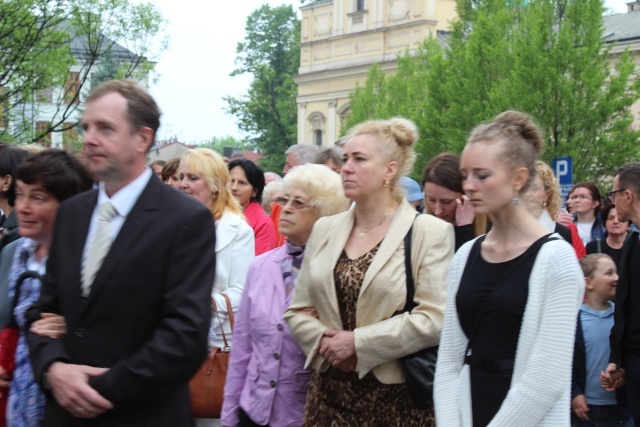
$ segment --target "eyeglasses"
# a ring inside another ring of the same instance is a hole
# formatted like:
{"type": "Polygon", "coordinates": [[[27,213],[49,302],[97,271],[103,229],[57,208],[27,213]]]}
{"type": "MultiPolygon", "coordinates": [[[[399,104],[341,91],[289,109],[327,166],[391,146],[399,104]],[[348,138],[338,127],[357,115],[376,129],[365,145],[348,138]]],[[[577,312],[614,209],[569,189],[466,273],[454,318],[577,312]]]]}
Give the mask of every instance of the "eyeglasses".
{"type": "Polygon", "coordinates": [[[292,199],[284,197],[279,197],[273,200],[282,207],[286,207],[291,201],[291,207],[295,210],[299,210],[307,208],[311,206],[311,203],[304,202],[298,199],[292,199]]]}
{"type": "Polygon", "coordinates": [[[592,198],[586,195],[573,195],[568,198],[575,201],[579,199],[584,201],[585,200],[593,200],[592,198]]]}
{"type": "Polygon", "coordinates": [[[627,190],[623,188],[621,189],[616,190],[606,193],[607,200],[608,199],[611,203],[615,203],[615,198],[617,193],[627,190]]]}

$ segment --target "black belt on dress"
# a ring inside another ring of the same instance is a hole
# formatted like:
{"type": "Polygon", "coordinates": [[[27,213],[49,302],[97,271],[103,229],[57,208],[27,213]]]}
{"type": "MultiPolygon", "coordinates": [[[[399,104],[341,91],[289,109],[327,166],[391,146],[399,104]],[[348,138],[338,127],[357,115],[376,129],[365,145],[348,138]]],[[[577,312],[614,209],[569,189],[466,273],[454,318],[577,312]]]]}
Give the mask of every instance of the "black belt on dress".
{"type": "Polygon", "coordinates": [[[514,358],[502,359],[472,355],[465,357],[465,364],[466,364],[473,368],[477,368],[495,371],[508,371],[513,370],[515,362],[514,358]]]}

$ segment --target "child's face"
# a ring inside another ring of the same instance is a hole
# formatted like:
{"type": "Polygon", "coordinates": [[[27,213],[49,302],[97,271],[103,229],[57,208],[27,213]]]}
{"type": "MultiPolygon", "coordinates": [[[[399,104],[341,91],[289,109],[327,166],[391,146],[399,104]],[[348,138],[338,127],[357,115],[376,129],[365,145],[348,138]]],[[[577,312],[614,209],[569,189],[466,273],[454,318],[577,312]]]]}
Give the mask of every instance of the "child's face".
{"type": "Polygon", "coordinates": [[[588,286],[587,288],[599,296],[604,300],[614,299],[618,279],[617,270],[615,264],[611,259],[604,258],[599,260],[598,260],[596,269],[591,278],[588,278],[588,286]]]}

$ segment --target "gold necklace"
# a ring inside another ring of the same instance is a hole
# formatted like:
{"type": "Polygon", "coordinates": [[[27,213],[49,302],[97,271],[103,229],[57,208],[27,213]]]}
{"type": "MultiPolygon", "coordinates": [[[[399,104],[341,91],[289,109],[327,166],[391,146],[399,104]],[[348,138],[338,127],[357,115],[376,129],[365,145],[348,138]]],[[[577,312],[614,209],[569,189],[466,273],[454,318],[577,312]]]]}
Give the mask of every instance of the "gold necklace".
{"type": "Polygon", "coordinates": [[[381,221],[376,225],[367,229],[363,228],[362,227],[362,231],[359,234],[359,238],[363,238],[366,234],[368,232],[373,229],[382,225],[386,218],[389,214],[391,212],[386,212],[388,213],[385,213],[381,221]]]}

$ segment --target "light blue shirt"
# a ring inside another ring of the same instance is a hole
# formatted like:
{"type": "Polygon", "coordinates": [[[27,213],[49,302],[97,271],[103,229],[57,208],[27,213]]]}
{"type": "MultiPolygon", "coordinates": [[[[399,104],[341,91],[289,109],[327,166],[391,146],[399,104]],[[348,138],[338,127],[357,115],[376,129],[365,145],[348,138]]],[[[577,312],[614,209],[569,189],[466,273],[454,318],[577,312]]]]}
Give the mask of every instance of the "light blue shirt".
{"type": "Polygon", "coordinates": [[[609,301],[609,309],[602,311],[598,311],[583,304],[580,309],[580,316],[585,344],[586,362],[586,373],[585,394],[588,405],[616,405],[616,393],[604,391],[599,378],[601,371],[605,370],[608,365],[610,351],[609,336],[614,323],[614,304],[609,301]]]}
{"type": "Polygon", "coordinates": [[[117,212],[110,222],[111,240],[115,240],[127,217],[151,178],[153,173],[149,167],[146,167],[144,171],[134,180],[119,190],[109,198],[106,192],[104,183],[100,182],[98,192],[98,200],[93,212],[83,252],[83,262],[94,234],[97,226],[99,207],[107,201],[111,202],[117,212]]]}

